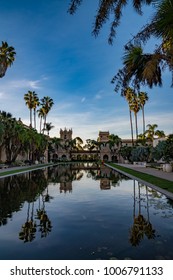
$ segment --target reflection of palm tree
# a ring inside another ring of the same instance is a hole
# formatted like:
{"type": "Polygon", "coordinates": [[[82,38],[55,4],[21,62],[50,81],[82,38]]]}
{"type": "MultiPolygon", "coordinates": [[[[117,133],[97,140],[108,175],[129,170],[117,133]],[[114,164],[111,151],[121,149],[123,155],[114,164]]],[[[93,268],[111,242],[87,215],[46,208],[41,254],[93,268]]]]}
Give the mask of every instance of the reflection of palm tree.
{"type": "Polygon", "coordinates": [[[29,218],[30,210],[30,201],[28,204],[27,217],[26,221],[24,225],[22,225],[22,228],[20,232],[19,233],[19,239],[24,241],[25,242],[32,242],[35,238],[36,228],[36,224],[33,220],[34,208],[34,201],[32,204],[31,214],[31,218],[29,218]]]}
{"type": "Polygon", "coordinates": [[[129,240],[132,245],[132,246],[136,246],[140,244],[145,235],[148,239],[154,239],[155,237],[155,231],[152,226],[149,219],[149,214],[148,195],[148,188],[146,187],[147,208],[147,221],[141,213],[141,205],[140,200],[141,202],[140,191],[140,185],[138,182],[138,196],[139,200],[138,203],[139,207],[138,210],[138,214],[136,217],[135,212],[136,203],[135,186],[135,180],[134,183],[134,201],[133,220],[133,224],[130,230],[130,238],[129,240]]]}
{"type": "Polygon", "coordinates": [[[50,199],[53,199],[53,197],[49,195],[48,187],[47,185],[46,191],[46,195],[45,193],[44,198],[45,202],[50,202],[50,199]]]}
{"type": "Polygon", "coordinates": [[[50,232],[51,232],[52,227],[51,222],[45,210],[45,198],[42,194],[42,199],[43,205],[42,203],[42,207],[40,210],[40,206],[39,204],[39,209],[37,209],[37,213],[36,217],[40,222],[40,224],[38,226],[40,227],[39,231],[41,232],[41,238],[44,237],[46,237],[49,233],[50,232]]]}

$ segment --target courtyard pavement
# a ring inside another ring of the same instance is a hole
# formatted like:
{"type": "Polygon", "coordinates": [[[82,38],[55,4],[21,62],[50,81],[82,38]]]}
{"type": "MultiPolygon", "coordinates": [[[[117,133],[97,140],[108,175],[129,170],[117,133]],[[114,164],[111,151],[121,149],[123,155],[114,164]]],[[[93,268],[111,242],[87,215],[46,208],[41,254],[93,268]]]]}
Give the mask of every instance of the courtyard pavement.
{"type": "Polygon", "coordinates": [[[173,181],[173,172],[167,173],[169,172],[165,172],[161,170],[155,168],[145,167],[141,167],[137,165],[129,164],[117,164],[134,170],[147,174],[148,174],[161,178],[171,181],[173,181]]]}

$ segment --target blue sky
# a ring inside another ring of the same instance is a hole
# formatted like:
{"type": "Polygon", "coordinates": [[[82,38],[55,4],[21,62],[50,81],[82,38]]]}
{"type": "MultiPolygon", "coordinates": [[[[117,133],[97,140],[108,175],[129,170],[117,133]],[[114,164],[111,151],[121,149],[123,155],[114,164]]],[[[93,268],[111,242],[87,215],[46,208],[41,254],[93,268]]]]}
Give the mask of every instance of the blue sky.
{"type": "MultiPolygon", "coordinates": [[[[117,31],[117,36],[112,47],[107,42],[110,24],[106,24],[96,39],[91,34],[95,13],[97,6],[98,0],[85,0],[74,16],[67,14],[70,0],[32,0],[28,1],[18,0],[1,0],[0,19],[0,41],[7,41],[9,45],[14,46],[17,54],[13,66],[7,70],[6,76],[0,80],[0,109],[10,112],[17,118],[21,117],[24,123],[29,124],[29,112],[23,99],[24,95],[28,90],[35,91],[39,97],[49,96],[53,99],[55,104],[48,116],[47,121],[54,125],[50,135],[59,137],[60,128],[72,128],[74,137],[79,136],[83,139],[97,139],[99,130],[116,134],[123,138],[130,138],[130,132],[128,107],[124,99],[118,94],[114,92],[114,86],[109,82],[121,66],[121,59],[123,52],[123,45],[151,18],[151,8],[146,8],[143,17],[135,15],[131,7],[125,8],[121,24],[117,31]]],[[[171,85],[171,75],[167,69],[164,73],[164,82],[162,88],[142,88],[149,94],[149,100],[146,106],[146,124],[158,124],[158,129],[163,130],[168,134],[173,132],[173,114],[172,110],[173,96],[171,85]]],[[[139,133],[142,132],[142,117],[139,113],[139,133]]],[[[153,39],[147,46],[149,51],[154,47],[155,42],[153,39]]]]}

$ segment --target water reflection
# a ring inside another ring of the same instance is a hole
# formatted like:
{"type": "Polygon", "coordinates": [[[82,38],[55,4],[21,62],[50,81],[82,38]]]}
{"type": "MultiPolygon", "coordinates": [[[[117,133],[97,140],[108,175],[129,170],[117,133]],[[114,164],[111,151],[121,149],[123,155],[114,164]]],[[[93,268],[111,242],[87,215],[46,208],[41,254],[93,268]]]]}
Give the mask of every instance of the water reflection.
{"type": "Polygon", "coordinates": [[[46,178],[43,170],[38,170],[37,172],[33,172],[17,175],[19,176],[14,176],[2,178],[0,181],[0,226],[3,225],[7,224],[9,220],[11,220],[13,216],[13,213],[17,212],[21,210],[23,206],[25,201],[28,202],[30,209],[30,203],[31,203],[37,199],[38,197],[48,185],[48,182],[46,178]]]}
{"type": "Polygon", "coordinates": [[[24,241],[25,242],[30,242],[34,240],[35,239],[36,229],[36,223],[33,219],[34,215],[34,202],[32,202],[31,211],[30,210],[30,202],[28,202],[27,217],[25,222],[22,226],[21,231],[19,233],[19,239],[24,241]]]}
{"type": "MultiPolygon", "coordinates": [[[[21,217],[16,239],[20,240],[20,244],[25,243],[32,245],[35,241],[39,242],[46,239],[52,248],[58,246],[55,242],[59,242],[68,247],[71,246],[74,255],[77,254],[77,242],[83,240],[83,245],[89,239],[83,238],[85,234],[90,237],[91,247],[98,242],[96,251],[98,255],[96,257],[92,252],[89,257],[84,256],[82,249],[84,245],[79,246],[80,249],[76,258],[99,258],[99,254],[102,254],[101,258],[108,258],[108,254],[114,258],[115,252],[118,252],[118,258],[123,258],[123,249],[125,252],[131,249],[130,254],[130,258],[143,258],[148,258],[147,255],[148,246],[153,246],[153,257],[159,253],[154,252],[157,244],[164,251],[165,243],[169,249],[168,239],[172,240],[168,233],[173,226],[172,217],[173,217],[173,203],[161,194],[146,186],[102,165],[92,164],[76,164],[71,165],[63,165],[19,175],[5,178],[0,180],[0,231],[7,226],[15,221],[16,213],[21,213],[21,217]],[[167,231],[165,231],[165,225],[161,225],[160,218],[165,219],[167,231]],[[169,218],[172,223],[167,223],[169,218]],[[141,251],[139,256],[138,247],[141,251]],[[108,248],[103,250],[97,248],[108,248]],[[61,230],[63,233],[61,237],[61,230]]],[[[59,254],[65,254],[64,246],[59,254]]],[[[171,258],[168,256],[163,258],[171,258]]]]}
{"type": "Polygon", "coordinates": [[[133,247],[134,246],[138,246],[145,236],[149,239],[153,239],[156,237],[155,233],[155,229],[153,229],[153,227],[150,221],[149,215],[149,211],[148,192],[148,188],[142,184],[134,180],[133,195],[134,200],[133,209],[133,224],[130,230],[130,236],[129,240],[133,247]],[[142,214],[142,208],[141,204],[142,202],[145,203],[146,201],[146,205],[144,206],[146,209],[147,213],[147,217],[144,217],[142,214]],[[141,188],[145,188],[146,192],[145,198],[141,198],[141,188]],[[136,194],[136,193],[136,188],[138,192],[138,194],[136,194]],[[136,182],[138,186],[138,187],[135,186],[136,182]],[[137,214],[136,212],[137,209],[137,214]]]}

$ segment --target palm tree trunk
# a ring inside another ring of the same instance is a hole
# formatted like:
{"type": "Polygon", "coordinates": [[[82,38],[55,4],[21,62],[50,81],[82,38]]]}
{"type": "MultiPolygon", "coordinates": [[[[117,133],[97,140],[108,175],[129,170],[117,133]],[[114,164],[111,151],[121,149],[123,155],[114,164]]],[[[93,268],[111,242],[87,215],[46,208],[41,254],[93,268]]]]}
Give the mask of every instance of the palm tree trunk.
{"type": "Polygon", "coordinates": [[[32,109],[30,107],[30,127],[32,127],[32,109]]]}
{"type": "Polygon", "coordinates": [[[40,134],[42,130],[42,115],[40,118],[40,134]]]}
{"type": "Polygon", "coordinates": [[[145,119],[144,110],[144,106],[142,106],[142,110],[143,122],[143,135],[145,132],[145,119]]]}
{"type": "Polygon", "coordinates": [[[132,146],[134,146],[134,140],[133,133],[133,129],[132,116],[130,108],[129,110],[130,120],[131,132],[132,142],[132,146]]]}
{"type": "Polygon", "coordinates": [[[36,130],[36,109],[34,107],[34,127],[36,130]]]}
{"type": "Polygon", "coordinates": [[[46,116],[45,114],[44,119],[43,131],[43,135],[46,128],[46,116]]]}
{"type": "Polygon", "coordinates": [[[138,138],[138,128],[137,117],[137,113],[135,113],[135,118],[136,132],[136,141],[138,138]]]}

